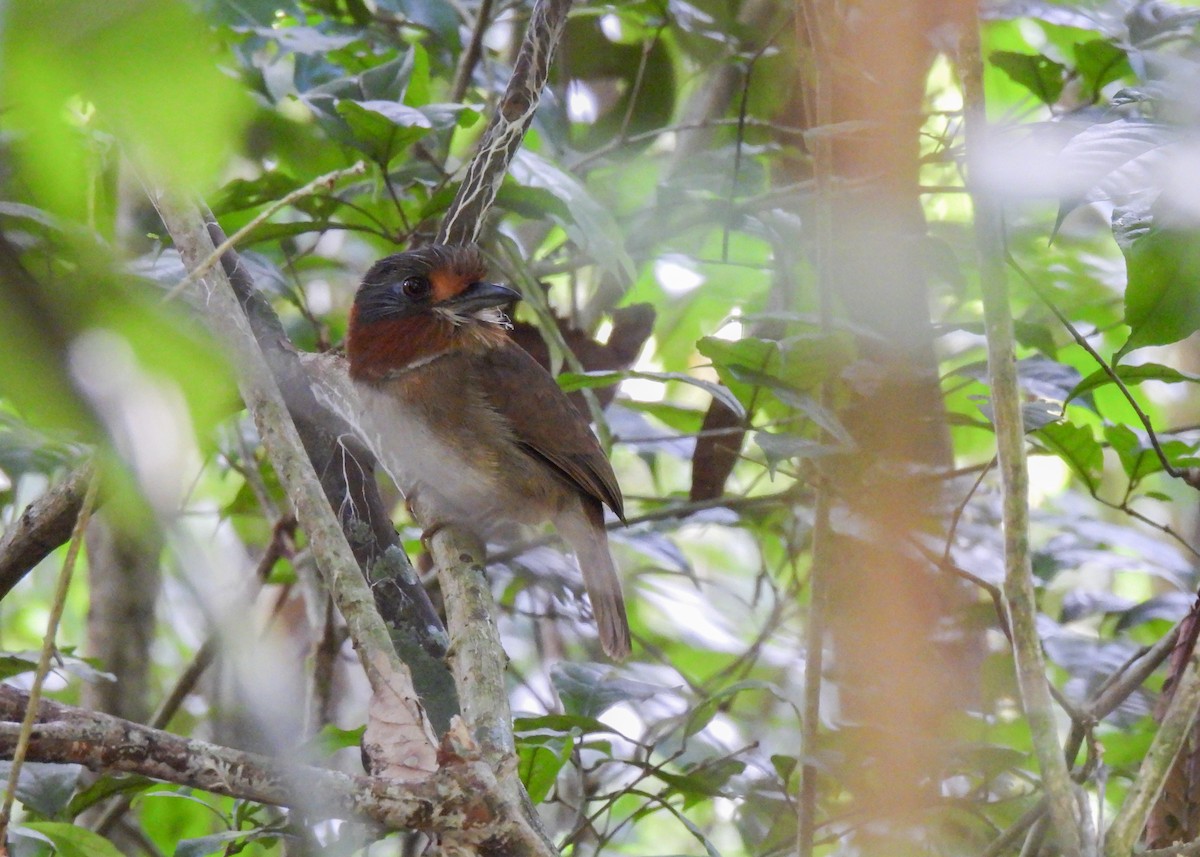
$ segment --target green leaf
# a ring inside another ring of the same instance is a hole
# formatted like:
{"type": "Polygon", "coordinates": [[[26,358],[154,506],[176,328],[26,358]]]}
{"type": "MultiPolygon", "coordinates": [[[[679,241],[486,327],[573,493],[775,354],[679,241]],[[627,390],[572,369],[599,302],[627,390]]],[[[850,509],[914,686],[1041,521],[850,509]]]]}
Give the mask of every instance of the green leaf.
{"type": "Polygon", "coordinates": [[[1200,328],[1200,231],[1153,228],[1124,249],[1128,274],[1125,298],[1125,322],[1131,329],[1129,337],[1114,357],[1114,362],[1131,351],[1145,346],[1169,344],[1185,338],[1200,328]]]}
{"type": "Polygon", "coordinates": [[[275,201],[301,186],[301,182],[292,176],[277,170],[269,170],[252,179],[235,179],[229,182],[215,195],[210,204],[213,211],[217,216],[267,204],[275,201]]]}
{"type": "Polygon", "coordinates": [[[811,396],[790,386],[781,380],[768,374],[736,364],[730,364],[727,369],[733,377],[742,382],[766,388],[785,405],[801,412],[814,423],[822,428],[840,443],[852,449],[855,445],[854,440],[835,415],[811,396]]]}
{"type": "Polygon", "coordinates": [[[352,729],[342,729],[331,724],[327,724],[307,743],[323,756],[328,756],[341,749],[360,747],[366,726],[362,726],[352,729]]]}
{"type": "Polygon", "coordinates": [[[1052,423],[1041,427],[1033,436],[1049,451],[1059,456],[1084,483],[1092,493],[1098,488],[1103,468],[1103,450],[1095,438],[1090,428],[1064,421],[1052,423]]]}
{"type": "Polygon", "coordinates": [[[799,764],[799,759],[794,756],[779,754],[774,754],[770,757],[773,766],[781,781],[786,785],[797,768],[799,764]]]}
{"type": "Polygon", "coordinates": [[[160,782],[141,775],[126,774],[124,775],[105,775],[98,778],[89,786],[75,794],[71,799],[64,813],[68,818],[73,818],[94,804],[120,794],[135,794],[160,785],[160,782]]]}
{"type": "Polygon", "coordinates": [[[1161,187],[1161,177],[1173,158],[1183,157],[1177,132],[1165,125],[1137,120],[1119,120],[1090,125],[1070,140],[1058,155],[1056,169],[1062,199],[1055,229],[1074,208],[1089,202],[1110,200],[1120,206],[1145,195],[1147,188],[1161,187]]]}
{"type": "Polygon", "coordinates": [[[595,718],[568,714],[550,714],[533,717],[515,718],[514,723],[514,732],[530,732],[540,730],[550,730],[562,733],[576,731],[580,734],[602,733],[616,733],[613,729],[595,718]]]}
{"type": "Polygon", "coordinates": [[[848,452],[848,448],[833,446],[791,434],[760,431],[754,433],[753,439],[765,455],[769,473],[774,474],[776,468],[781,462],[801,458],[810,458],[848,452]]]}
{"type": "Polygon", "coordinates": [[[694,804],[699,798],[726,796],[725,787],[731,777],[741,773],[746,767],[745,763],[734,759],[726,759],[715,763],[698,766],[690,773],[678,774],[663,770],[656,771],[654,775],[669,785],[673,791],[680,792],[685,798],[685,805],[694,804]]]}
{"type": "MultiPolygon", "coordinates": [[[[21,802],[47,817],[58,817],[69,804],[84,769],[81,765],[28,762],[22,766],[16,792],[21,802]]],[[[11,761],[0,761],[0,782],[7,784],[11,769],[11,761]]]]}
{"type": "Polygon", "coordinates": [[[220,852],[237,853],[233,850],[225,850],[236,843],[246,843],[254,841],[270,841],[278,838],[278,832],[264,830],[230,830],[197,838],[181,840],[176,846],[173,857],[203,857],[220,852]]]}
{"type": "Polygon", "coordinates": [[[1135,479],[1139,477],[1142,465],[1140,465],[1148,452],[1143,448],[1140,439],[1132,429],[1122,424],[1109,425],[1104,428],[1105,437],[1112,449],[1117,453],[1123,468],[1130,479],[1135,479]]]}
{"type": "Polygon", "coordinates": [[[580,373],[563,372],[557,377],[560,388],[566,392],[572,392],[579,389],[610,386],[626,378],[635,378],[663,382],[674,381],[684,383],[701,389],[720,401],[741,418],[746,418],[745,409],[728,388],[684,373],[666,372],[641,372],[627,370],[619,372],[603,371],[580,373]]]}
{"type": "Polygon", "coordinates": [[[766,373],[778,368],[780,359],[779,344],[775,341],[749,337],[734,341],[708,336],[698,340],[695,347],[698,352],[711,360],[722,382],[740,402],[748,406],[755,401],[755,383],[740,380],[731,367],[735,366],[766,373]]]}
{"type": "Polygon", "coordinates": [[[611,667],[590,663],[561,663],[552,668],[551,679],[567,713],[590,718],[596,718],[609,708],[621,702],[634,702],[650,698],[670,690],[660,686],[623,678],[611,667]]]}
{"type": "Polygon", "coordinates": [[[429,133],[433,126],[431,121],[418,109],[390,101],[356,101],[342,100],[337,103],[336,110],[346,121],[354,135],[354,142],[376,163],[385,165],[415,142],[429,133]]]}
{"type": "Polygon", "coordinates": [[[556,378],[559,387],[565,392],[572,392],[582,389],[591,389],[611,386],[619,383],[630,375],[622,371],[598,370],[583,373],[567,372],[560,373],[556,378]]]}
{"type": "MultiPolygon", "coordinates": [[[[1135,385],[1147,381],[1160,381],[1166,383],[1191,382],[1200,382],[1200,376],[1182,372],[1171,367],[1155,363],[1145,363],[1134,365],[1118,365],[1112,368],[1119,379],[1127,385],[1135,385]]],[[[1077,384],[1068,397],[1068,402],[1095,389],[1114,383],[1109,373],[1102,369],[1097,369],[1077,384]]]]}
{"type": "Polygon", "coordinates": [[[626,408],[644,413],[658,420],[670,428],[680,433],[689,434],[695,433],[701,430],[704,417],[704,411],[663,402],[648,402],[636,400],[622,400],[621,405],[626,408]]]}
{"type": "Polygon", "coordinates": [[[564,204],[569,217],[563,218],[550,211],[551,217],[562,227],[569,237],[606,271],[622,283],[628,283],[635,278],[635,267],[625,248],[622,233],[609,211],[597,201],[579,181],[549,161],[526,149],[520,149],[510,165],[510,175],[519,184],[548,191],[564,204]]]}
{"type": "Polygon", "coordinates": [[[1106,39],[1096,39],[1075,44],[1075,67],[1086,82],[1091,93],[1097,97],[1104,86],[1127,75],[1133,74],[1125,51],[1106,39]]]}
{"type": "Polygon", "coordinates": [[[249,117],[254,105],[233,77],[219,70],[214,36],[189,3],[178,0],[113,0],[101,4],[86,0],[40,0],[34,3],[6,4],[1,48],[0,91],[4,92],[6,132],[20,131],[15,147],[24,185],[35,188],[40,206],[87,221],[94,155],[101,123],[132,146],[130,153],[144,171],[177,184],[196,186],[210,179],[228,159],[228,147],[249,117]],[[89,115],[94,104],[98,116],[89,115]]]}
{"type": "Polygon", "coordinates": [[[559,773],[571,755],[574,745],[573,737],[561,735],[537,735],[523,737],[518,742],[519,774],[534,805],[543,801],[553,787],[559,773]]]}
{"type": "Polygon", "coordinates": [[[109,840],[86,828],[67,823],[57,822],[27,822],[16,829],[30,830],[40,834],[51,841],[60,857],[122,857],[121,852],[109,840]]]}
{"type": "Polygon", "coordinates": [[[1051,104],[1057,102],[1065,83],[1066,75],[1066,67],[1042,55],[1031,55],[1007,51],[995,51],[988,57],[991,63],[1002,70],[1015,82],[1024,87],[1044,103],[1051,104]]]}
{"type": "Polygon", "coordinates": [[[411,45],[412,57],[411,71],[404,97],[404,104],[413,107],[421,107],[429,103],[431,96],[431,84],[429,55],[424,47],[418,42],[411,45]]]}

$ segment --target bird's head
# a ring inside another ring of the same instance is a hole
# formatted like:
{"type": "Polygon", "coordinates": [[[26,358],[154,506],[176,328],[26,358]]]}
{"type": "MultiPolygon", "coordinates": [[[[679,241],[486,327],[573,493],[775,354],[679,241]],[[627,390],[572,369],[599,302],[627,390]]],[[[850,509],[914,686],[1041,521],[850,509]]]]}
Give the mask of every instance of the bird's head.
{"type": "Polygon", "coordinates": [[[378,380],[428,362],[457,348],[489,348],[505,342],[510,324],[500,307],[519,299],[519,293],[508,287],[486,281],[486,265],[478,248],[433,245],[383,258],[370,268],[356,294],[349,321],[347,348],[351,376],[357,380],[378,380]]]}

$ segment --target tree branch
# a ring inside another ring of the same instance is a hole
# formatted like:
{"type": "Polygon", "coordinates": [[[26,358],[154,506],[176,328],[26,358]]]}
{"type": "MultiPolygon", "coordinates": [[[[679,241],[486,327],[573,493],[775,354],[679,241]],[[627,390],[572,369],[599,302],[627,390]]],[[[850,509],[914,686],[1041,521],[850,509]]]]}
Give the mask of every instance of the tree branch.
{"type": "Polygon", "coordinates": [[[1168,773],[1200,710],[1200,651],[1193,650],[1166,712],[1122,805],[1107,832],[1105,842],[1105,856],[1110,857],[1124,857],[1131,854],[1141,832],[1145,828],[1150,812],[1162,789],[1168,773]]]}
{"type": "Polygon", "coordinates": [[[64,480],[50,489],[26,508],[16,522],[5,530],[0,540],[0,599],[6,596],[29,571],[68,539],[80,510],[92,470],[89,466],[81,466],[70,472],[64,480]]]}
{"type": "Polygon", "coordinates": [[[537,0],[505,93],[486,130],[439,231],[437,242],[455,245],[473,243],[478,236],[500,185],[532,119],[540,100],[541,91],[547,82],[550,64],[561,37],[572,0],[537,0]]]}
{"type": "MultiPolygon", "coordinates": [[[[444,749],[445,764],[425,781],[402,784],[376,777],[354,776],[317,767],[286,762],[183,737],[104,714],[45,701],[39,703],[28,754],[30,761],[83,765],[96,772],[128,772],[246,800],[299,808],[311,819],[363,816],[393,829],[413,829],[436,835],[459,835],[480,841],[516,843],[512,854],[532,853],[518,844],[526,834],[519,818],[510,818],[496,798],[497,783],[488,765],[444,749]]],[[[19,729],[18,721],[29,702],[27,695],[10,686],[0,686],[0,758],[12,758],[19,729]]]]}
{"type": "MultiPolygon", "coordinates": [[[[338,514],[343,531],[371,587],[377,608],[389,627],[392,644],[412,673],[414,684],[438,733],[445,731],[458,710],[456,690],[443,658],[448,644],[445,629],[426,592],[407,559],[374,478],[374,457],[354,436],[347,422],[317,398],[315,390],[345,382],[344,362],[330,355],[298,353],[291,345],[273,309],[257,289],[237,254],[231,250],[223,255],[222,266],[276,379],[306,450],[320,478],[327,502],[338,514]]],[[[225,234],[207,213],[209,235],[215,243],[221,243],[225,234]]]]}
{"type": "MultiPolygon", "coordinates": [[[[253,416],[270,461],[295,506],[297,518],[312,542],[318,565],[343,616],[374,692],[403,697],[415,722],[421,726],[425,734],[424,747],[411,750],[422,759],[417,766],[430,771],[436,767],[433,738],[416,695],[409,670],[397,654],[338,520],[334,515],[280,391],[223,268],[219,267],[203,275],[196,286],[204,290],[199,303],[211,328],[229,345],[234,364],[239,367],[239,385],[243,398],[253,416]]],[[[214,249],[207,227],[194,206],[185,204],[164,193],[153,199],[189,271],[201,265],[214,249]]]]}
{"type": "MultiPolygon", "coordinates": [[[[1029,724],[1058,843],[1066,857],[1079,857],[1084,853],[1078,804],[1058,736],[1048,678],[1036,624],[1037,608],[1029,549],[1028,477],[1020,395],[1016,372],[1013,324],[1004,269],[1003,230],[1000,212],[989,194],[972,186],[977,253],[979,258],[998,461],[1003,487],[1003,511],[1006,577],[1004,586],[1021,697],[1029,724]]],[[[969,163],[988,135],[978,25],[973,13],[960,44],[969,163]]],[[[969,176],[973,181],[978,172],[972,169],[969,176]]]]}

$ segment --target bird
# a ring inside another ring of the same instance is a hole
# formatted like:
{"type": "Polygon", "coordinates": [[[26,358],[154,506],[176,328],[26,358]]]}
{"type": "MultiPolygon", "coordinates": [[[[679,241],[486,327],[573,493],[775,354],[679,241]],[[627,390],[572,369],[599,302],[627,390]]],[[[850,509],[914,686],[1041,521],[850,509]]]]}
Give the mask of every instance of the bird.
{"type": "Polygon", "coordinates": [[[349,317],[346,345],[349,373],[360,407],[358,423],[368,447],[420,517],[427,535],[446,525],[459,525],[483,539],[514,524],[529,526],[550,522],[577,558],[604,652],[616,661],[624,659],[632,648],[621,582],[610,553],[604,521],[605,505],[624,521],[623,499],[615,474],[595,435],[547,370],[512,340],[504,308],[521,298],[517,290],[488,280],[486,260],[478,247],[433,244],[384,257],[369,269],[356,293],[349,317]]]}

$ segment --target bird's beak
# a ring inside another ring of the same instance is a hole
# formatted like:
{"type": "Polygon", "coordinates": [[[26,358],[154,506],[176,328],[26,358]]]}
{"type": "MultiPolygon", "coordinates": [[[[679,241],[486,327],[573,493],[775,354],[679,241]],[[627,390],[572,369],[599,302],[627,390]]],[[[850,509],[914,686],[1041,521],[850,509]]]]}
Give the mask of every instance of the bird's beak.
{"type": "Polygon", "coordinates": [[[462,292],[445,302],[453,307],[456,312],[468,314],[481,310],[499,306],[520,300],[521,296],[519,292],[509,287],[499,284],[483,282],[475,282],[468,285],[462,292]]]}

